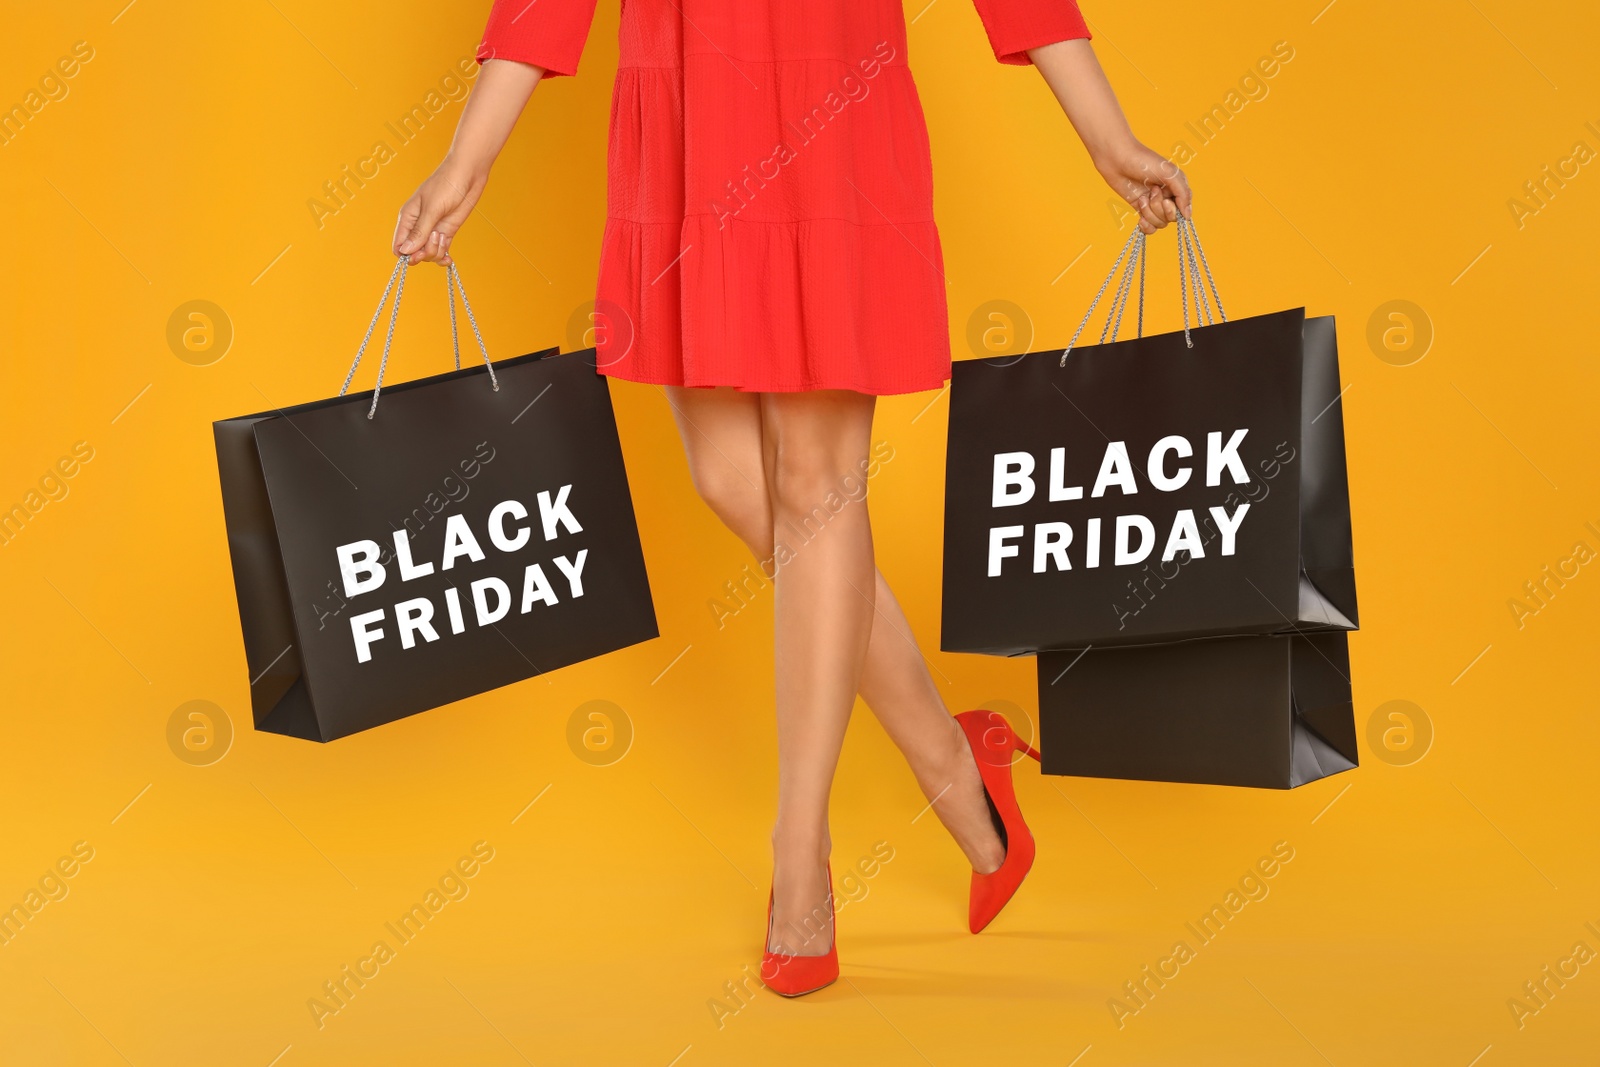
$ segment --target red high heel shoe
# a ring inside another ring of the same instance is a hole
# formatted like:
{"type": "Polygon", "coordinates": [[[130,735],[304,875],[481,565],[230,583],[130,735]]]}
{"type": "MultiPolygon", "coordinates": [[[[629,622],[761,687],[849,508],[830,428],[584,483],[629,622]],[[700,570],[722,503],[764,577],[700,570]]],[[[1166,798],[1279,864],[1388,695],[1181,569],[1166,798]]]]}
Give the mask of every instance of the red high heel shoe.
{"type": "Polygon", "coordinates": [[[1041,755],[1017,735],[1003,716],[997,712],[979,709],[960,713],[955,718],[964,731],[975,758],[992,818],[1006,852],[1001,867],[988,875],[973,871],[969,903],[969,930],[975,934],[984,929],[1010,900],[1031,868],[1035,857],[1035,842],[1018,808],[1011,775],[1012,757],[1015,752],[1022,752],[1038,761],[1041,755]]]}
{"type": "Polygon", "coordinates": [[[769,891],[769,899],[767,933],[760,973],[761,980],[769,989],[785,997],[797,997],[813,992],[831,984],[839,977],[836,924],[831,920],[835,912],[830,864],[828,868],[830,923],[833,932],[827,952],[821,955],[787,955],[771,951],[772,913],[772,897],[769,891]]]}

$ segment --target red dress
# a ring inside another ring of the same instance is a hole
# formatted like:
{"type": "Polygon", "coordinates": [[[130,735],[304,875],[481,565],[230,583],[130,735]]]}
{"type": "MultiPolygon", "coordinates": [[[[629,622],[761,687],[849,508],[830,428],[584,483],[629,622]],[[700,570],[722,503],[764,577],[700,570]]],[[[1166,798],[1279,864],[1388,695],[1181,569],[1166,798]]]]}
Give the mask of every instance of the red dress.
{"type": "MultiPolygon", "coordinates": [[[[604,373],[633,381],[771,392],[840,389],[880,395],[936,389],[949,377],[950,357],[943,262],[932,210],[931,162],[925,121],[909,68],[902,0],[623,0],[608,162],[608,208],[598,280],[598,361],[604,373]]],[[[575,74],[597,0],[496,0],[477,56],[535,64],[551,75],[575,74]]],[[[1090,35],[1073,0],[974,0],[998,60],[1026,65],[1029,48],[1090,35]]]]}

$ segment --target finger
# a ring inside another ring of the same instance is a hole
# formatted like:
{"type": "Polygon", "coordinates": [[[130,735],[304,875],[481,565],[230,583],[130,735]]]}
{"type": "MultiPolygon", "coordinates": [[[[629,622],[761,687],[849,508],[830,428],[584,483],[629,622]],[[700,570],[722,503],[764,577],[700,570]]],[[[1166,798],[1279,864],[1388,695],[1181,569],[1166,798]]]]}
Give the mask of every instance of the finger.
{"type": "Polygon", "coordinates": [[[465,197],[439,220],[434,228],[441,242],[438,261],[444,265],[450,265],[449,248],[453,238],[470,214],[475,204],[475,198],[465,197]]]}
{"type": "Polygon", "coordinates": [[[396,248],[397,253],[401,255],[414,256],[421,252],[424,245],[426,235],[429,231],[420,210],[418,215],[411,219],[396,248]]]}
{"type": "Polygon", "coordinates": [[[1187,219],[1192,218],[1192,194],[1185,175],[1174,166],[1170,174],[1162,175],[1161,186],[1174,201],[1179,212],[1187,219]]]}
{"type": "Polygon", "coordinates": [[[402,246],[420,214],[421,206],[421,197],[418,193],[403,204],[398,216],[392,244],[393,251],[397,256],[402,254],[402,246]]]}
{"type": "Polygon", "coordinates": [[[1136,223],[1141,231],[1148,235],[1153,232],[1146,217],[1145,213],[1148,203],[1147,190],[1140,189],[1129,193],[1127,199],[1130,207],[1135,214],[1136,223]]]}
{"type": "Polygon", "coordinates": [[[1163,227],[1177,221],[1182,215],[1175,199],[1164,186],[1159,186],[1152,187],[1151,208],[1157,214],[1163,227]]]}
{"type": "Polygon", "coordinates": [[[429,238],[437,229],[444,212],[439,203],[437,196],[420,201],[418,214],[397,252],[404,254],[411,253],[423,247],[429,238]]]}
{"type": "Polygon", "coordinates": [[[1149,228],[1144,231],[1148,234],[1153,233],[1166,225],[1168,220],[1160,207],[1161,201],[1157,198],[1150,198],[1144,201],[1140,211],[1141,223],[1149,228]]]}
{"type": "Polygon", "coordinates": [[[415,250],[409,253],[408,262],[413,265],[435,261],[436,254],[437,232],[431,232],[418,245],[415,250]]]}
{"type": "Polygon", "coordinates": [[[422,250],[422,262],[440,262],[441,252],[440,248],[441,234],[435,229],[429,233],[422,250]]]}

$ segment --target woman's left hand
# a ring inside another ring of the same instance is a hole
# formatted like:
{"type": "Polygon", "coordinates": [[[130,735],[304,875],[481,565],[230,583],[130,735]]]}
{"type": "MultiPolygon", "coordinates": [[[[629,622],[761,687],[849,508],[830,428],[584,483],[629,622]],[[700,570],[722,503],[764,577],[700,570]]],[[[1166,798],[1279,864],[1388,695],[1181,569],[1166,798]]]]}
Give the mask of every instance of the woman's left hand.
{"type": "Polygon", "coordinates": [[[1182,217],[1191,218],[1191,193],[1181,169],[1135,138],[1088,40],[1079,38],[1060,41],[1028,50],[1028,57],[1044,78],[1090,154],[1096,168],[1108,185],[1138,212],[1140,229],[1148,235],[1182,217]]]}
{"type": "Polygon", "coordinates": [[[1176,165],[1138,141],[1131,141],[1103,159],[1095,159],[1096,168],[1110,187],[1138,212],[1140,229],[1148,235],[1176,220],[1180,214],[1186,219],[1191,218],[1192,198],[1186,178],[1176,165]]]}

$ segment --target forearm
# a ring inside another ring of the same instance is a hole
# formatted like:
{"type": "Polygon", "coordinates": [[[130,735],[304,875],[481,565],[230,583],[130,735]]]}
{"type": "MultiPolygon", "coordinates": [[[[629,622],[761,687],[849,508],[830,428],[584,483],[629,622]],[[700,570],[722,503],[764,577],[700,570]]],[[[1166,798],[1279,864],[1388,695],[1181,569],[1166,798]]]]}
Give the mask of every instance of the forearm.
{"type": "Polygon", "coordinates": [[[486,174],[508,139],[527,102],[544,73],[542,68],[508,60],[491,59],[484,63],[457,127],[447,160],[476,174],[486,174]]]}
{"type": "Polygon", "coordinates": [[[1097,166],[1104,168],[1104,164],[1137,143],[1126,118],[1088,40],[1074,38],[1029,50],[1029,57],[1052,91],[1097,166]]]}
{"type": "Polygon", "coordinates": [[[1150,234],[1180,216],[1191,217],[1191,194],[1185,177],[1177,166],[1137,140],[1087,39],[1071,39],[1029,50],[1029,57],[1045,79],[1089,153],[1090,159],[1102,178],[1139,213],[1141,229],[1150,234]]]}
{"type": "Polygon", "coordinates": [[[491,168],[544,72],[540,67],[508,60],[488,60],[483,66],[461,116],[450,149],[442,163],[402,207],[395,231],[394,251],[412,262],[450,263],[449,250],[451,240],[474,207],[486,185],[491,168]]]}

